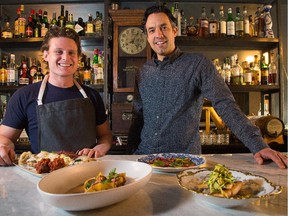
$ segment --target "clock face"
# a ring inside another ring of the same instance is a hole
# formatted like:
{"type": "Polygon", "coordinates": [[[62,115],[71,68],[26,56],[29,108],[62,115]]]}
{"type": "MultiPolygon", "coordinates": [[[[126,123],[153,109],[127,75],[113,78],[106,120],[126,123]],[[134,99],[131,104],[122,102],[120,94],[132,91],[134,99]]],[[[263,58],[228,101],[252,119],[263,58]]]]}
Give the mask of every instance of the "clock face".
{"type": "Polygon", "coordinates": [[[146,42],[146,37],[142,30],[140,28],[136,27],[129,27],[122,31],[119,36],[119,44],[122,51],[127,54],[137,54],[143,51],[146,47],[147,41],[146,42]]]}

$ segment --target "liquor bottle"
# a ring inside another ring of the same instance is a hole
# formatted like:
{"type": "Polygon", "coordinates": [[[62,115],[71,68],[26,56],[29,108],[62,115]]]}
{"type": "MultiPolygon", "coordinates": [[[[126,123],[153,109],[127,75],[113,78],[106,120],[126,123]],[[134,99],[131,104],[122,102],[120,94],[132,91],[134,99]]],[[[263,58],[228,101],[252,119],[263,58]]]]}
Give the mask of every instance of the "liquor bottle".
{"type": "Polygon", "coordinates": [[[253,64],[254,64],[253,70],[253,74],[252,81],[254,80],[254,85],[261,85],[261,71],[259,63],[258,55],[254,55],[254,60],[253,64]]]}
{"type": "Polygon", "coordinates": [[[97,75],[96,84],[104,84],[104,65],[103,56],[101,52],[99,51],[98,55],[98,59],[99,63],[98,64],[97,75]]]}
{"type": "Polygon", "coordinates": [[[95,27],[92,16],[91,14],[88,14],[88,21],[86,23],[86,28],[85,35],[88,36],[95,36],[95,27]]]}
{"type": "Polygon", "coordinates": [[[26,19],[26,16],[24,10],[24,5],[20,5],[20,17],[18,18],[18,22],[19,36],[20,38],[24,38],[25,36],[26,19]]]}
{"type": "Polygon", "coordinates": [[[181,35],[186,36],[187,34],[187,20],[184,14],[184,10],[181,10],[181,35]]]}
{"type": "Polygon", "coordinates": [[[14,21],[14,38],[19,38],[19,23],[18,25],[20,15],[21,11],[20,13],[20,8],[18,8],[17,11],[17,16],[14,21]]]}
{"type": "Polygon", "coordinates": [[[41,25],[41,37],[44,37],[48,31],[49,27],[49,23],[48,19],[47,15],[48,17],[47,11],[44,11],[41,25]]]}
{"type": "Polygon", "coordinates": [[[74,29],[74,27],[73,14],[68,14],[68,21],[67,19],[65,27],[68,28],[74,29]]]}
{"type": "Polygon", "coordinates": [[[98,36],[99,37],[103,35],[103,21],[101,15],[100,17],[100,12],[98,11],[96,11],[96,17],[94,21],[95,29],[96,36],[98,36]]]}
{"type": "Polygon", "coordinates": [[[52,27],[57,26],[58,23],[56,17],[56,12],[53,12],[52,21],[51,19],[50,26],[52,27]]]}
{"type": "Polygon", "coordinates": [[[228,16],[226,24],[227,22],[227,37],[234,37],[235,35],[235,23],[233,18],[232,9],[233,8],[228,8],[228,16]]]}
{"type": "Polygon", "coordinates": [[[25,36],[28,38],[30,38],[34,36],[33,34],[34,32],[34,27],[33,20],[31,16],[28,17],[28,22],[25,28],[25,36]]]}
{"type": "Polygon", "coordinates": [[[13,38],[13,34],[11,29],[10,26],[10,22],[8,17],[6,20],[5,18],[5,24],[4,28],[1,33],[1,37],[4,38],[13,38]]]}
{"type": "Polygon", "coordinates": [[[240,73],[239,69],[236,64],[236,55],[232,55],[234,56],[231,56],[231,84],[234,85],[240,85],[240,81],[239,76],[240,78],[240,73]]]}
{"type": "Polygon", "coordinates": [[[38,68],[36,64],[36,58],[31,58],[33,59],[29,58],[29,63],[30,67],[29,68],[30,76],[33,77],[34,77],[34,76],[37,72],[38,68]]]}
{"type": "Polygon", "coordinates": [[[264,16],[262,12],[261,13],[261,8],[259,7],[257,7],[257,11],[255,13],[254,21],[255,29],[255,33],[256,37],[264,37],[265,34],[264,29],[264,19],[263,15],[264,16]]]}
{"type": "Polygon", "coordinates": [[[215,16],[214,9],[212,6],[211,11],[211,13],[209,19],[209,33],[210,37],[215,37],[219,35],[217,35],[218,33],[218,23],[216,18],[215,16]]]}
{"type": "Polygon", "coordinates": [[[41,24],[42,22],[43,16],[43,12],[40,8],[38,11],[38,15],[40,22],[41,24]]]}
{"type": "Polygon", "coordinates": [[[260,65],[261,73],[261,85],[268,85],[268,74],[269,76],[268,68],[268,64],[266,62],[264,54],[261,59],[261,67],[260,65]]]}
{"type": "Polygon", "coordinates": [[[16,79],[16,70],[15,59],[15,55],[13,54],[10,55],[10,60],[9,64],[7,68],[7,85],[9,86],[18,85],[16,79]]]}
{"type": "Polygon", "coordinates": [[[64,9],[64,5],[61,5],[61,9],[60,16],[58,18],[58,26],[60,27],[64,27],[65,26],[65,22],[64,9]]]}
{"type": "Polygon", "coordinates": [[[86,85],[90,85],[91,83],[91,71],[90,58],[86,58],[85,62],[84,63],[83,81],[83,84],[86,85]]]}
{"type": "Polygon", "coordinates": [[[2,63],[0,71],[0,85],[3,86],[7,85],[7,58],[5,55],[3,59],[2,58],[2,63]]]}
{"type": "Polygon", "coordinates": [[[252,75],[251,71],[249,67],[249,65],[247,61],[243,61],[245,62],[242,62],[243,74],[244,77],[243,78],[244,83],[247,85],[251,85],[252,83],[252,75]]]}
{"type": "Polygon", "coordinates": [[[97,84],[98,68],[99,61],[99,57],[98,55],[99,51],[96,47],[96,49],[94,49],[93,61],[92,62],[93,73],[92,82],[93,84],[97,84]]]}
{"type": "Polygon", "coordinates": [[[255,25],[253,20],[252,15],[250,15],[248,16],[249,20],[249,35],[252,37],[256,37],[255,32],[255,25]]]}
{"type": "Polygon", "coordinates": [[[35,16],[36,22],[36,23],[34,27],[34,37],[41,37],[41,22],[39,16],[39,15],[40,14],[36,13],[36,18],[35,16]]]}
{"type": "Polygon", "coordinates": [[[235,33],[237,37],[243,37],[244,33],[244,22],[242,14],[240,13],[240,9],[238,6],[236,9],[235,24],[235,33]]]}
{"type": "Polygon", "coordinates": [[[274,52],[271,52],[271,60],[269,66],[268,73],[269,71],[269,77],[268,82],[269,80],[269,85],[277,85],[278,83],[278,69],[274,55],[274,52]]]}
{"type": "Polygon", "coordinates": [[[187,36],[197,36],[198,34],[198,30],[194,21],[194,17],[192,15],[189,19],[189,21],[186,28],[187,36]]]}
{"type": "Polygon", "coordinates": [[[27,64],[26,59],[26,57],[25,56],[21,56],[21,64],[18,70],[19,71],[18,75],[19,73],[19,85],[26,85],[30,84],[30,82],[31,78],[29,73],[28,72],[27,64]]]}
{"type": "Polygon", "coordinates": [[[219,17],[219,36],[222,37],[226,37],[226,20],[224,14],[224,9],[223,5],[220,6],[219,17]]]}
{"type": "Polygon", "coordinates": [[[250,35],[250,24],[249,17],[247,13],[247,9],[244,5],[243,8],[243,13],[244,29],[244,36],[246,37],[250,37],[253,35],[250,35]]]}
{"type": "Polygon", "coordinates": [[[35,27],[36,23],[35,11],[36,10],[32,9],[30,11],[30,15],[32,18],[33,24],[35,27]]]}
{"type": "Polygon", "coordinates": [[[230,85],[231,83],[231,72],[230,59],[231,58],[227,57],[225,59],[226,68],[225,69],[225,81],[227,85],[230,85]]]}
{"type": "Polygon", "coordinates": [[[37,66],[37,72],[34,74],[33,79],[33,83],[39,82],[43,80],[44,78],[44,74],[42,72],[41,66],[40,62],[37,66]]]}
{"type": "Polygon", "coordinates": [[[202,11],[201,16],[199,19],[199,29],[198,36],[201,37],[209,37],[209,23],[208,19],[206,15],[206,8],[204,7],[202,7],[202,11]]]}
{"type": "Polygon", "coordinates": [[[79,17],[77,22],[75,26],[75,30],[78,34],[80,36],[85,36],[85,23],[83,22],[83,18],[79,17]]]}
{"type": "Polygon", "coordinates": [[[178,2],[175,2],[174,7],[174,11],[173,15],[175,18],[177,22],[176,24],[177,24],[178,29],[177,36],[181,36],[181,13],[178,7],[178,2]]]}
{"type": "Polygon", "coordinates": [[[272,18],[270,13],[272,6],[270,5],[265,5],[264,8],[264,15],[265,31],[265,37],[268,38],[274,38],[274,34],[272,28],[273,23],[272,22],[272,18]]]}

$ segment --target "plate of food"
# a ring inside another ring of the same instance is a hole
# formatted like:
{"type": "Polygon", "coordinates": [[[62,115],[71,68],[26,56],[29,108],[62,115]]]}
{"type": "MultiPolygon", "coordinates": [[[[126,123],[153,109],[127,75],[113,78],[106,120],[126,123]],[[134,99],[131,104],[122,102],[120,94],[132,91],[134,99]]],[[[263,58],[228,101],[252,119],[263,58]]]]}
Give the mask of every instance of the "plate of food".
{"type": "Polygon", "coordinates": [[[14,162],[14,166],[15,165],[21,169],[34,175],[40,177],[42,177],[48,173],[49,173],[58,169],[69,166],[93,161],[97,160],[95,158],[91,158],[87,156],[80,156],[72,152],[68,152],[64,151],[53,152],[41,151],[41,152],[37,154],[33,154],[29,151],[25,151],[27,152],[23,152],[14,162]]]}
{"type": "Polygon", "coordinates": [[[184,189],[193,192],[198,200],[204,201],[206,203],[226,208],[231,208],[246,205],[257,199],[268,198],[280,193],[281,193],[283,187],[275,185],[265,178],[261,176],[230,169],[221,164],[216,164],[214,169],[200,168],[184,170],[177,175],[179,185],[184,189]]]}
{"type": "Polygon", "coordinates": [[[179,172],[189,168],[193,168],[198,167],[201,165],[205,164],[206,162],[205,158],[199,155],[188,154],[180,153],[161,153],[157,154],[152,154],[144,156],[141,157],[137,159],[137,161],[146,163],[152,166],[152,167],[155,171],[166,172],[179,172]]]}
{"type": "Polygon", "coordinates": [[[70,211],[79,211],[99,208],[114,204],[129,198],[131,196],[136,193],[148,183],[152,174],[152,167],[146,164],[135,161],[121,160],[99,160],[93,162],[80,164],[63,168],[50,173],[40,180],[37,185],[37,189],[45,203],[47,203],[58,208],[70,211]]]}

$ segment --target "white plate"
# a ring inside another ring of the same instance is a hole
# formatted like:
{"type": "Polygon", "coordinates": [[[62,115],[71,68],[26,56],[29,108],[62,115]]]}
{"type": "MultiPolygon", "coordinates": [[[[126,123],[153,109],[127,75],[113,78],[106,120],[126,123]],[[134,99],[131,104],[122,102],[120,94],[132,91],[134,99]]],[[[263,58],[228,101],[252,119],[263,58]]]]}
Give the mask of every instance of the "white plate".
{"type": "Polygon", "coordinates": [[[252,197],[248,198],[226,198],[218,197],[211,195],[205,194],[197,190],[197,185],[203,182],[204,178],[212,172],[212,171],[204,168],[200,169],[201,168],[195,169],[189,169],[185,170],[177,175],[179,185],[183,188],[190,191],[194,193],[197,199],[201,200],[207,203],[222,207],[229,208],[245,205],[257,199],[264,198],[268,198],[274,195],[281,193],[283,187],[274,185],[270,181],[265,178],[261,176],[256,175],[252,175],[252,174],[234,170],[230,170],[232,174],[235,179],[241,181],[248,180],[252,180],[256,182],[262,186],[262,190],[258,193],[252,197]]]}
{"type": "Polygon", "coordinates": [[[93,162],[85,163],[63,168],[52,172],[47,175],[40,180],[37,186],[38,191],[46,203],[65,210],[75,211],[95,209],[116,203],[126,199],[134,194],[147,184],[152,174],[152,167],[146,164],[134,161],[118,160],[101,160],[93,162]],[[115,168],[117,173],[126,173],[127,180],[126,185],[115,188],[102,191],[85,193],[83,192],[70,192],[82,185],[88,179],[97,176],[99,172],[106,176],[108,175],[110,171],[115,168]]]}
{"type": "Polygon", "coordinates": [[[142,162],[149,164],[149,161],[153,160],[160,157],[161,158],[167,159],[168,158],[188,158],[193,162],[195,163],[195,166],[185,167],[162,167],[151,165],[155,171],[166,172],[179,172],[189,168],[193,168],[198,167],[206,163],[206,161],[204,157],[197,155],[188,154],[180,153],[160,153],[158,154],[152,154],[138,158],[137,161],[142,162]]]}

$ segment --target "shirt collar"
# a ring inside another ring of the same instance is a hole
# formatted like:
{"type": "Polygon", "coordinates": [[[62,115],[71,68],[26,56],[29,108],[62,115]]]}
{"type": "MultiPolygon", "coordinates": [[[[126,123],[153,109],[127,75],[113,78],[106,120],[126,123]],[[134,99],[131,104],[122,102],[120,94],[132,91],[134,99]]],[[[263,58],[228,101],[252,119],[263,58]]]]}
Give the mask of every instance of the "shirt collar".
{"type": "MultiPolygon", "coordinates": [[[[167,56],[163,59],[163,63],[164,61],[168,61],[168,59],[170,63],[173,63],[179,56],[183,54],[183,53],[180,49],[179,47],[175,47],[177,48],[170,54],[172,55],[167,56]]],[[[157,59],[157,54],[154,54],[153,57],[153,62],[157,65],[158,65],[162,62],[161,61],[157,59]]]]}

